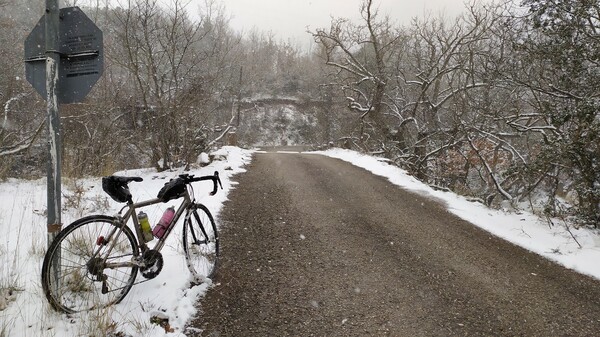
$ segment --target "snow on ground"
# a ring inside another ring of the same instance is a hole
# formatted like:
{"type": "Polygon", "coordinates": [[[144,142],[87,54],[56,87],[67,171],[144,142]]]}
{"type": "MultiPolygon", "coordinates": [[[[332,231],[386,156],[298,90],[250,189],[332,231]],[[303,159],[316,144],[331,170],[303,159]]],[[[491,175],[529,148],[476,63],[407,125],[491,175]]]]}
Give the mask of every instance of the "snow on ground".
{"type": "MultiPolygon", "coordinates": [[[[46,179],[33,181],[11,180],[0,184],[0,276],[0,336],[32,336],[39,337],[104,336],[111,331],[123,333],[115,336],[165,336],[165,328],[151,323],[151,317],[168,318],[170,326],[175,331],[167,336],[186,336],[182,330],[185,324],[196,312],[194,305],[198,298],[204,294],[209,285],[205,284],[189,288],[190,274],[186,266],[181,241],[181,219],[163,248],[164,266],[162,271],[156,278],[134,286],[122,302],[105,310],[69,316],[57,313],[51,309],[42,292],[40,281],[40,270],[47,244],[45,211],[46,205],[46,179]]],[[[115,214],[122,206],[111,199],[102,191],[100,177],[76,180],[63,179],[62,218],[64,227],[81,216],[94,214],[115,214]]],[[[212,188],[212,182],[198,182],[193,185],[197,201],[204,203],[217,219],[222,205],[235,183],[230,180],[231,176],[244,171],[243,166],[249,161],[252,152],[232,147],[225,147],[213,153],[218,158],[208,166],[185,172],[196,175],[212,175],[215,170],[219,172],[224,187],[214,197],[208,195],[212,188]]],[[[115,175],[140,176],[144,178],[143,182],[129,184],[134,200],[139,201],[154,198],[165,182],[184,172],[180,170],[157,173],[154,169],[140,169],[116,172],[115,175]]],[[[148,215],[151,224],[156,223],[167,207],[179,205],[180,201],[172,201],[143,208],[148,215]]],[[[137,282],[145,280],[139,273],[137,282]]]]}
{"type": "MultiPolygon", "coordinates": [[[[112,331],[122,333],[114,336],[185,336],[184,325],[196,312],[193,304],[207,291],[207,284],[188,288],[190,274],[185,264],[180,237],[180,223],[162,251],[165,261],[163,271],[154,279],[134,286],[122,303],[101,311],[68,316],[54,312],[45,299],[40,286],[40,271],[46,244],[46,190],[45,179],[35,181],[11,180],[0,183],[0,286],[0,336],[34,336],[38,337],[103,336],[112,331]],[[173,332],[168,334],[163,327],[149,322],[155,316],[168,319],[173,332]]],[[[408,175],[402,170],[376,158],[345,150],[334,149],[317,153],[344,160],[384,177],[402,188],[443,200],[452,212],[496,235],[580,272],[600,279],[600,237],[591,230],[570,230],[583,247],[579,248],[564,226],[549,227],[546,222],[527,212],[514,213],[491,209],[451,193],[434,190],[408,175]]],[[[79,180],[63,180],[63,221],[65,225],[84,215],[95,214],[114,214],[120,207],[102,192],[99,177],[79,180]]],[[[228,193],[236,183],[231,181],[232,175],[244,171],[243,166],[248,163],[252,152],[232,147],[226,147],[214,153],[220,158],[206,167],[194,169],[188,173],[199,175],[210,175],[216,170],[220,172],[224,189],[213,197],[207,196],[212,187],[209,183],[195,183],[195,193],[197,200],[205,204],[217,216],[228,193]]],[[[138,175],[144,178],[143,182],[129,184],[135,201],[153,198],[168,179],[176,176],[183,171],[157,173],[154,169],[140,169],[114,173],[122,175],[138,175]]],[[[156,223],[164,210],[171,205],[179,205],[176,201],[144,208],[152,223],[156,223]]],[[[139,276],[137,282],[144,278],[139,276]]]]}

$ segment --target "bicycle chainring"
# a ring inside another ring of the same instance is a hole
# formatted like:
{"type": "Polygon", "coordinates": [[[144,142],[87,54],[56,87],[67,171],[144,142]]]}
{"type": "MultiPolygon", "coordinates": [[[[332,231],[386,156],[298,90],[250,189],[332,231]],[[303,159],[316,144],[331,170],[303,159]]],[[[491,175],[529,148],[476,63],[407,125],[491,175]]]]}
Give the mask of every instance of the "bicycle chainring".
{"type": "Polygon", "coordinates": [[[162,269],[163,265],[163,258],[161,253],[155,250],[149,250],[142,254],[142,259],[144,262],[145,266],[140,268],[141,274],[147,279],[152,279],[159,275],[162,269]]]}

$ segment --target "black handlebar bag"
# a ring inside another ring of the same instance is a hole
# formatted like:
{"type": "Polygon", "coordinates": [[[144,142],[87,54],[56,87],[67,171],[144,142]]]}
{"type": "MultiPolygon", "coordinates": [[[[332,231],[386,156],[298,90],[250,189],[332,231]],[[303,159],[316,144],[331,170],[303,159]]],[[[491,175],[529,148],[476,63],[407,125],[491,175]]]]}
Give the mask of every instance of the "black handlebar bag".
{"type": "Polygon", "coordinates": [[[170,200],[176,199],[182,197],[185,193],[185,181],[181,178],[172,179],[163,186],[159,192],[157,196],[163,202],[167,202],[170,200]]]}

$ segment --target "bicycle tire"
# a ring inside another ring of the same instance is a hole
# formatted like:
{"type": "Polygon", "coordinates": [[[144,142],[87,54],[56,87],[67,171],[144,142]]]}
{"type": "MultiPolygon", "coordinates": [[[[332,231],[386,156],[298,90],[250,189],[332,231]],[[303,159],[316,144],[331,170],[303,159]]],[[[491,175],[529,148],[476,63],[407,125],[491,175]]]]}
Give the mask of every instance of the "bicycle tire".
{"type": "MultiPolygon", "coordinates": [[[[138,266],[132,266],[112,269],[99,267],[93,263],[102,259],[92,260],[93,251],[102,245],[100,237],[107,238],[109,232],[116,227],[114,217],[99,215],[93,215],[76,220],[59,233],[53,241],[47,251],[43,262],[41,274],[43,291],[50,304],[55,310],[67,313],[73,313],[106,307],[120,302],[128,293],[135,281],[138,270],[138,266]]],[[[136,238],[129,227],[124,226],[121,235],[115,237],[118,241],[108,256],[104,256],[110,244],[104,245],[98,256],[112,262],[119,262],[130,261],[132,257],[140,255],[136,238]]]]}
{"type": "Polygon", "coordinates": [[[214,276],[217,268],[219,252],[219,239],[216,224],[212,215],[208,209],[202,204],[194,204],[189,207],[184,225],[183,236],[183,246],[186,258],[187,265],[192,275],[193,279],[192,283],[197,284],[202,283],[214,276]]]}

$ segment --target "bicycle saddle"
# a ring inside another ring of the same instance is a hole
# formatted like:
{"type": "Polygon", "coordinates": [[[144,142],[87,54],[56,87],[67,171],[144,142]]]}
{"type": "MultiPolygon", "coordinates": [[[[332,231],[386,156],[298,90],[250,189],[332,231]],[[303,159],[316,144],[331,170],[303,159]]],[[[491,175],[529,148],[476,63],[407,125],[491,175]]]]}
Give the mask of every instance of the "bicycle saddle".
{"type": "Polygon", "coordinates": [[[118,202],[132,202],[132,196],[128,188],[127,184],[132,181],[138,182],[143,181],[143,178],[139,177],[110,176],[102,177],[102,187],[105,192],[114,200],[118,202]]]}
{"type": "Polygon", "coordinates": [[[126,184],[125,185],[132,181],[139,182],[143,181],[143,178],[139,177],[134,177],[116,176],[109,176],[105,178],[109,178],[113,179],[116,183],[122,184],[126,184]]]}

